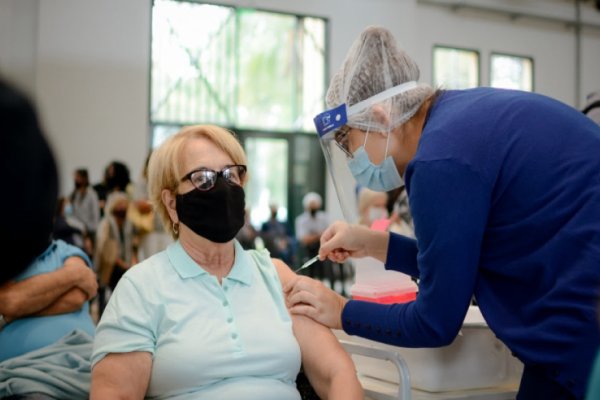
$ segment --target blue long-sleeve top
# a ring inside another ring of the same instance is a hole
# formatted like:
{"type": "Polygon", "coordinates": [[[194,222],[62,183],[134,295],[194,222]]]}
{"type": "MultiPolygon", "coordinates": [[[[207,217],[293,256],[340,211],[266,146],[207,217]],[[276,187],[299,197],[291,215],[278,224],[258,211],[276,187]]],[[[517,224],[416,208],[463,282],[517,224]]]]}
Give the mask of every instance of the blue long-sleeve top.
{"type": "Polygon", "coordinates": [[[498,89],[480,88],[468,90],[443,92],[430,109],[414,158],[408,165],[405,178],[415,229],[416,241],[391,233],[385,267],[419,277],[419,291],[416,301],[404,304],[386,305],[350,300],[342,312],[343,329],[348,333],[404,347],[435,347],[450,344],[459,331],[473,294],[490,328],[526,365],[542,364],[548,374],[579,397],[583,397],[588,375],[600,341],[600,331],[597,318],[600,289],[600,128],[573,108],[542,95],[498,89]]]}

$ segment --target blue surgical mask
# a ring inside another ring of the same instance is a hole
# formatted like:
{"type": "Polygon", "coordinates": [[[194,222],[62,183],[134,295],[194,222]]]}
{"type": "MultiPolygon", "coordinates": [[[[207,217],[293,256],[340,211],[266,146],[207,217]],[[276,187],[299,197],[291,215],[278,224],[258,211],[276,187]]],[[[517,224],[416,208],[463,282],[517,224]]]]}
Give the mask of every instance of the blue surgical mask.
{"type": "Polygon", "coordinates": [[[64,215],[67,216],[72,216],[73,214],[73,208],[71,204],[72,203],[66,203],[64,207],[64,215]]]}
{"type": "Polygon", "coordinates": [[[348,165],[353,176],[359,184],[372,190],[380,192],[386,192],[403,186],[404,182],[397,169],[392,156],[387,156],[380,165],[376,165],[371,162],[363,145],[353,155],[353,159],[348,161],[348,165]]]}

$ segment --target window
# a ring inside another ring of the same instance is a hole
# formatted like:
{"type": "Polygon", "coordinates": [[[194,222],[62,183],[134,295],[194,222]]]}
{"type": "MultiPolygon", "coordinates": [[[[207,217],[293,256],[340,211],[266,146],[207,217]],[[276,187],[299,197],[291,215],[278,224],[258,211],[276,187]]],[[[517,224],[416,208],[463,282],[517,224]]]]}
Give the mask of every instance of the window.
{"type": "Polygon", "coordinates": [[[251,210],[250,218],[253,225],[258,227],[263,222],[269,219],[269,208],[271,204],[278,204],[278,217],[287,221],[288,187],[288,161],[281,156],[288,154],[288,141],[284,139],[264,137],[259,137],[252,135],[244,141],[248,159],[248,168],[252,173],[246,187],[246,202],[254,206],[251,210]]]}
{"type": "MultiPolygon", "coordinates": [[[[211,123],[229,127],[287,132],[298,131],[313,132],[312,117],[323,110],[326,74],[325,63],[325,19],[262,11],[250,9],[172,0],[154,0],[152,20],[152,50],[150,115],[153,127],[170,124],[211,123]]],[[[155,133],[157,140],[162,137],[164,130],[155,133]]]]}
{"type": "Polygon", "coordinates": [[[480,81],[479,70],[479,52],[474,50],[456,48],[441,46],[434,46],[433,51],[433,86],[441,86],[445,89],[465,89],[479,86],[480,81]]]}
{"type": "Polygon", "coordinates": [[[490,86],[499,88],[514,89],[529,91],[533,91],[533,59],[528,57],[524,57],[506,54],[492,53],[490,59],[490,86]]]}
{"type": "Polygon", "coordinates": [[[152,147],[158,146],[162,141],[185,125],[210,123],[235,131],[248,154],[250,180],[245,190],[252,222],[257,228],[268,216],[268,204],[275,201],[280,207],[279,217],[286,217],[291,228],[295,217],[302,212],[301,198],[305,193],[312,190],[325,193],[325,165],[313,123],[314,116],[323,111],[327,77],[326,52],[327,20],[320,18],[182,0],[154,0],[152,11],[152,31],[149,111],[152,147]]]}

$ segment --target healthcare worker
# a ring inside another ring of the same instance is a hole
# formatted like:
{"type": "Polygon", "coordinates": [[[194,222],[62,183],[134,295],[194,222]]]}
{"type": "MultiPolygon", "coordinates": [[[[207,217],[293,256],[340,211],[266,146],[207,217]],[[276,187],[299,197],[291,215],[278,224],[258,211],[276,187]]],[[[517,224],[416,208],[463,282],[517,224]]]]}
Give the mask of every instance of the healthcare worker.
{"type": "Polygon", "coordinates": [[[319,255],[340,263],[349,257],[372,256],[385,263],[386,269],[397,270],[419,278],[419,294],[414,302],[388,305],[346,299],[309,277],[300,277],[285,287],[292,312],[308,316],[330,327],[373,340],[405,347],[436,347],[451,344],[460,329],[473,295],[491,329],[525,365],[517,399],[583,399],[592,363],[600,342],[600,331],[596,313],[600,291],[600,128],[576,109],[542,95],[518,91],[486,88],[441,91],[419,82],[419,67],[398,47],[392,35],[385,28],[368,27],[350,49],[342,67],[332,79],[326,98],[330,110],[314,118],[324,151],[343,210],[348,210],[348,195],[352,190],[342,188],[349,180],[339,167],[346,167],[359,185],[385,192],[405,184],[414,221],[416,240],[339,221],[332,224],[322,235],[319,255]]]}

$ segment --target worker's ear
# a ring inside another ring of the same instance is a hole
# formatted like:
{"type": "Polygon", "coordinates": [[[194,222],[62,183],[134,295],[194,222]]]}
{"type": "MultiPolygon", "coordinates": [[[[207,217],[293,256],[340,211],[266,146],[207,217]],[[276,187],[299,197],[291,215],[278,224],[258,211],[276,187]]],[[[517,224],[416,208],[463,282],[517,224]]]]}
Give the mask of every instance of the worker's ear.
{"type": "MultiPolygon", "coordinates": [[[[389,126],[390,122],[390,111],[388,107],[382,104],[375,104],[371,109],[372,117],[375,122],[385,127],[389,126]]],[[[383,132],[379,132],[387,137],[387,129],[383,132]]]]}

